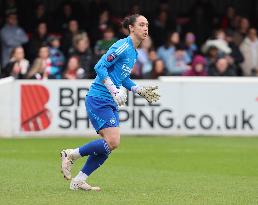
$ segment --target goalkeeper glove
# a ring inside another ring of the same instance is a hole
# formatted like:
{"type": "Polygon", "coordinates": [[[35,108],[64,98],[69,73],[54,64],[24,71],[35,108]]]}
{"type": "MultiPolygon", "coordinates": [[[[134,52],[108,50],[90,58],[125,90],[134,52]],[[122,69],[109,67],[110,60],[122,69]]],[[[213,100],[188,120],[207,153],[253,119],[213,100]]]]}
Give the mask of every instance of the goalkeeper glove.
{"type": "Polygon", "coordinates": [[[105,79],[104,82],[105,85],[111,94],[114,100],[118,106],[123,106],[127,100],[127,94],[125,90],[120,88],[119,89],[117,88],[116,87],[110,78],[109,77],[105,79]]]}
{"type": "Polygon", "coordinates": [[[158,93],[158,86],[138,86],[136,85],[131,88],[132,91],[137,93],[141,96],[145,98],[148,102],[152,103],[158,101],[160,97],[160,95],[158,93]]]}

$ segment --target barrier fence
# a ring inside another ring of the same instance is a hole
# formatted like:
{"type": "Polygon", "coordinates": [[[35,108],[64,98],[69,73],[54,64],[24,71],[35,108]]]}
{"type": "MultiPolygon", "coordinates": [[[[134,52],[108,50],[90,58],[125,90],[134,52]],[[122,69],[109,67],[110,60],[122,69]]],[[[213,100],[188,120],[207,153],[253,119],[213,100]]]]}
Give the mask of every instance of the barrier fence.
{"type": "MultiPolygon", "coordinates": [[[[204,78],[164,77],[159,80],[147,81],[135,81],[139,84],[144,85],[158,85],[160,90],[161,98],[159,102],[154,104],[150,104],[136,94],[129,92],[126,106],[120,108],[120,124],[122,134],[135,134],[140,135],[144,134],[155,135],[242,135],[247,136],[254,135],[258,135],[258,79],[254,78],[214,78],[210,77],[204,78]]],[[[28,80],[22,80],[16,81],[12,79],[2,79],[0,82],[0,94],[1,98],[0,117],[0,137],[7,137],[38,136],[85,136],[95,134],[95,132],[87,117],[85,109],[84,99],[91,83],[91,80],[44,80],[40,81],[28,80]]]]}

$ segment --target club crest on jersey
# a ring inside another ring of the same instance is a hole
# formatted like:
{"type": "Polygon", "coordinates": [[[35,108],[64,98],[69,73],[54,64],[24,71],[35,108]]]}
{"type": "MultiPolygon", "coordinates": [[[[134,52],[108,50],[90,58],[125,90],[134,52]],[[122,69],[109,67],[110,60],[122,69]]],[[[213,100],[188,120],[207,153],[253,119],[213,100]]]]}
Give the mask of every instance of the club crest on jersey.
{"type": "Polygon", "coordinates": [[[111,118],[110,121],[111,124],[115,124],[116,121],[115,118],[111,118]]]}
{"type": "Polygon", "coordinates": [[[118,56],[114,53],[109,54],[107,57],[107,61],[110,62],[111,62],[118,56]]]}

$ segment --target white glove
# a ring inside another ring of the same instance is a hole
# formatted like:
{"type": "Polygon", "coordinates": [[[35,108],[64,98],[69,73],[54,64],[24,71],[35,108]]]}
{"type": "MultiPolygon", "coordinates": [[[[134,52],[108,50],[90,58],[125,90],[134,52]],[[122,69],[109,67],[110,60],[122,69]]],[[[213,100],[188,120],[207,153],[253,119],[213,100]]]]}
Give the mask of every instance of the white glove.
{"type": "Polygon", "coordinates": [[[124,90],[120,88],[121,89],[117,89],[114,93],[113,91],[111,94],[118,106],[124,106],[126,101],[127,101],[127,93],[124,91],[126,90],[124,90]]]}
{"type": "Polygon", "coordinates": [[[141,96],[145,98],[148,102],[152,103],[158,101],[160,97],[160,95],[158,93],[158,86],[133,86],[131,89],[132,91],[137,93],[141,96]]]}
{"type": "Polygon", "coordinates": [[[105,85],[110,92],[114,100],[117,104],[119,106],[123,106],[127,100],[127,94],[125,90],[121,88],[118,89],[114,84],[110,78],[109,77],[105,79],[104,82],[105,85]]]}

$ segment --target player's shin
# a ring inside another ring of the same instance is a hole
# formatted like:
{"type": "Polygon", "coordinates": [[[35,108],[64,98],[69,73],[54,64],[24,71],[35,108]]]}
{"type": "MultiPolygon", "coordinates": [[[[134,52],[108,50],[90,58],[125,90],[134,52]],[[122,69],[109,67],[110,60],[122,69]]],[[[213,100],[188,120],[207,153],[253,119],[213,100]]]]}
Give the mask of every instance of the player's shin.
{"type": "Polygon", "coordinates": [[[103,154],[101,155],[90,155],[87,160],[84,166],[81,171],[87,175],[88,176],[97,169],[105,162],[108,157],[108,155],[103,154]]]}

